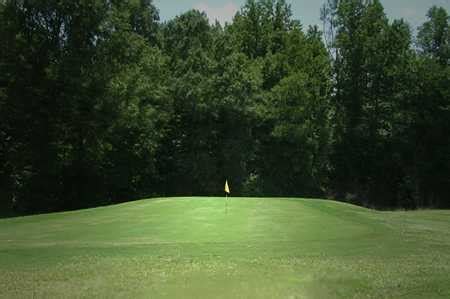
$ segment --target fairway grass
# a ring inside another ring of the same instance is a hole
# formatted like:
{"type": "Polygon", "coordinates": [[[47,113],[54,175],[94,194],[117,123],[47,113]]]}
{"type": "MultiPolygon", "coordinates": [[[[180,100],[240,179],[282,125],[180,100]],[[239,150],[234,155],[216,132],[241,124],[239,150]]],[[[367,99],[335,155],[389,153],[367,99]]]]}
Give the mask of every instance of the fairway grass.
{"type": "Polygon", "coordinates": [[[0,298],[450,298],[450,211],[378,212],[342,203],[322,200],[233,198],[226,203],[223,198],[169,198],[145,200],[107,207],[78,211],[0,220],[0,298]]]}

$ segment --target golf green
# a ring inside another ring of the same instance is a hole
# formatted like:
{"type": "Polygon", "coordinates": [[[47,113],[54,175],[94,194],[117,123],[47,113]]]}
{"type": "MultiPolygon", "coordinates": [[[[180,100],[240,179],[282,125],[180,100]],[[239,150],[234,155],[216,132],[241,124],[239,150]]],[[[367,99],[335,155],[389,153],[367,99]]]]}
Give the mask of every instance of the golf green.
{"type": "Polygon", "coordinates": [[[450,211],[380,212],[331,201],[306,199],[244,198],[184,198],[150,199],[94,209],[0,220],[0,298],[259,298],[450,298],[450,211]]]}

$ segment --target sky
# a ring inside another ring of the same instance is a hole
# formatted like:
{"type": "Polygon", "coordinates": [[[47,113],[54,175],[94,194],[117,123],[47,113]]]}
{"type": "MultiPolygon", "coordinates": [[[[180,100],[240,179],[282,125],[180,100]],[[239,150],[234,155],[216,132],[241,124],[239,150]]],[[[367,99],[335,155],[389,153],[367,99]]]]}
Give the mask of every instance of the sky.
{"type": "MultiPolygon", "coordinates": [[[[211,21],[217,20],[223,24],[231,21],[234,15],[246,1],[244,0],[227,0],[223,1],[217,0],[154,0],[154,3],[160,12],[160,17],[162,21],[166,21],[190,9],[197,9],[201,11],[205,11],[211,21]]],[[[435,5],[444,7],[450,13],[450,0],[381,0],[382,3],[388,16],[393,19],[403,18],[409,22],[414,30],[426,20],[426,13],[431,6],[435,5]]],[[[321,25],[320,16],[320,9],[325,0],[287,0],[291,5],[294,18],[298,20],[306,27],[313,24],[321,25]]]]}

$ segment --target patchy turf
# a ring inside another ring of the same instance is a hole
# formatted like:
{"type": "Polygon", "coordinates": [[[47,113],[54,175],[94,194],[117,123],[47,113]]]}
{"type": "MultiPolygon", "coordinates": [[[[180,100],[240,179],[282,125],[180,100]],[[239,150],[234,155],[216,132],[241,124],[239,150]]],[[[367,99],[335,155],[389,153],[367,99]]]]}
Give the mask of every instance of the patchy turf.
{"type": "Polygon", "coordinates": [[[146,200],[108,207],[79,211],[0,220],[0,298],[95,298],[133,297],[152,298],[400,298],[450,298],[450,211],[378,212],[331,201],[296,199],[258,199],[232,198],[226,206],[224,198],[171,198],[146,200]]]}

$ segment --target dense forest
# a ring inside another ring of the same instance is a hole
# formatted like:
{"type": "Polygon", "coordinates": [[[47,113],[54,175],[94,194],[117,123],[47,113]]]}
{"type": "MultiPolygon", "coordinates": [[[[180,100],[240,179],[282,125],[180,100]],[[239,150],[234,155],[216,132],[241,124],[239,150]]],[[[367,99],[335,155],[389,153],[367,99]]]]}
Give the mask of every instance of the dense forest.
{"type": "Polygon", "coordinates": [[[450,17],[445,8],[431,7],[422,26],[413,29],[405,20],[389,20],[379,0],[327,0],[321,11],[322,24],[306,28],[292,17],[290,5],[283,0],[248,0],[229,25],[210,24],[206,14],[193,9],[166,22],[160,22],[158,8],[149,0],[0,0],[0,210],[33,213],[90,207],[153,196],[222,195],[223,185],[228,178],[234,196],[285,196],[331,198],[377,208],[450,207],[450,17]]]}

